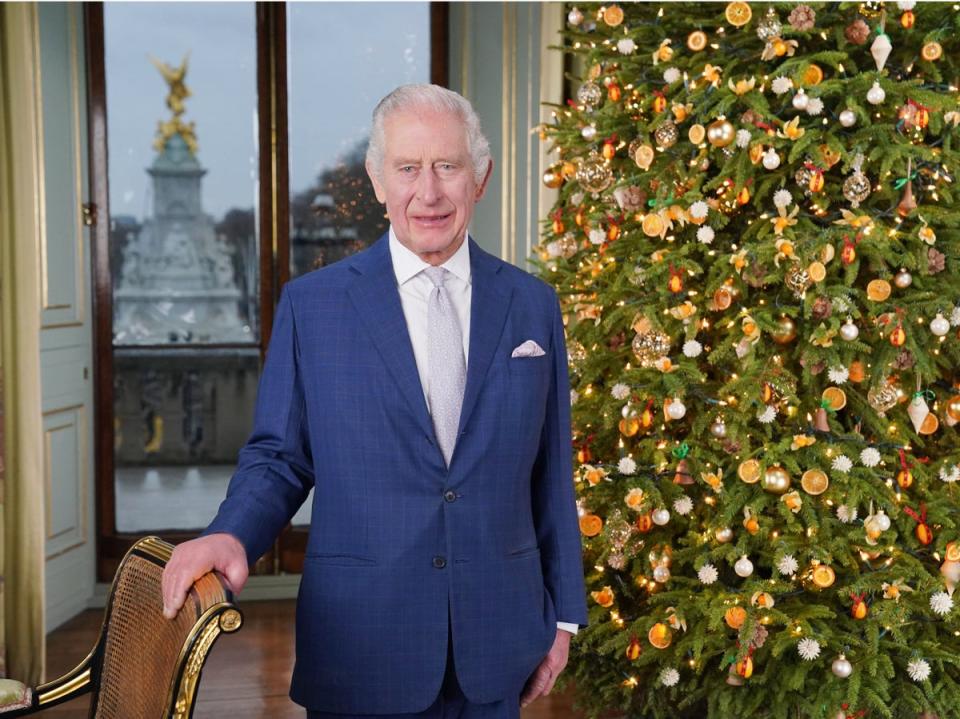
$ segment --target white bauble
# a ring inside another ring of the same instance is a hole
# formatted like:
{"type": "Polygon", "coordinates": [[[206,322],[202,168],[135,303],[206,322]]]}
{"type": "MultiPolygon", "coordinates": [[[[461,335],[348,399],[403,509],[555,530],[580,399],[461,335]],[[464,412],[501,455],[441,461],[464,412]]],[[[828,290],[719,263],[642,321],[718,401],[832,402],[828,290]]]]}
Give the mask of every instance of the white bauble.
{"type": "Polygon", "coordinates": [[[848,341],[852,341],[856,340],[859,334],[859,328],[853,323],[852,318],[848,318],[846,323],[840,327],[840,335],[843,340],[848,341]]]}
{"type": "Polygon", "coordinates": [[[678,399],[673,399],[668,407],[666,411],[670,419],[677,420],[682,419],[686,413],[686,406],[678,399]]]}
{"type": "Polygon", "coordinates": [[[574,7],[568,14],[568,23],[575,27],[580,25],[584,21],[584,16],[582,12],[578,8],[574,7]]]}
{"type": "Polygon", "coordinates": [[[664,508],[656,509],[652,514],[652,519],[653,523],[659,526],[666,525],[670,519],[670,512],[664,508]]]}
{"type": "Polygon", "coordinates": [[[582,128],[581,133],[582,137],[587,141],[591,141],[595,139],[597,132],[596,127],[592,125],[587,125],[582,128]]]}
{"type": "Polygon", "coordinates": [[[866,98],[868,102],[874,105],[878,105],[884,102],[885,98],[885,92],[878,82],[874,82],[874,83],[867,93],[866,98]]]}
{"type": "Polygon", "coordinates": [[[762,163],[765,169],[770,170],[774,170],[778,168],[781,161],[779,156],[773,148],[769,148],[764,154],[762,158],[762,163]]]}
{"type": "Polygon", "coordinates": [[[891,525],[891,521],[888,515],[881,509],[874,517],[877,523],[877,525],[882,531],[886,531],[890,529],[891,525]]]}
{"type": "Polygon", "coordinates": [[[738,559],[734,566],[734,570],[738,576],[745,578],[751,576],[754,570],[754,567],[752,563],[746,555],[745,555],[738,559]]]}
{"type": "Polygon", "coordinates": [[[806,109],[808,105],[809,99],[803,89],[800,89],[791,101],[794,108],[801,111],[806,109]]]}
{"type": "Polygon", "coordinates": [[[726,543],[730,542],[733,538],[733,530],[729,527],[723,527],[715,530],[715,537],[718,542],[722,543],[726,543]]]}
{"type": "Polygon", "coordinates": [[[944,317],[942,313],[938,312],[935,318],[930,323],[930,329],[933,334],[938,337],[942,337],[949,333],[950,329],[950,322],[944,317]]]}
{"type": "Polygon", "coordinates": [[[841,125],[846,128],[853,127],[856,123],[857,117],[854,111],[848,109],[841,112],[839,116],[839,120],[841,125]]]}
{"type": "Polygon", "coordinates": [[[656,582],[661,583],[666,583],[671,577],[670,569],[662,564],[653,569],[653,577],[656,582]]]}
{"type": "Polygon", "coordinates": [[[853,670],[851,663],[847,660],[845,656],[841,654],[833,661],[831,669],[836,676],[840,678],[847,678],[852,674],[853,670]]]}

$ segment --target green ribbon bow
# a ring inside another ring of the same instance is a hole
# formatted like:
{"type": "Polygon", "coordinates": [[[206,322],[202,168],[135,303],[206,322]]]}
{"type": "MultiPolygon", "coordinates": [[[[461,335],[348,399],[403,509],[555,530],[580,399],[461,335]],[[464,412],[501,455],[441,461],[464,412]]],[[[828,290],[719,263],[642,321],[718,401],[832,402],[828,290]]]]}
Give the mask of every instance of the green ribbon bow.
{"type": "Polygon", "coordinates": [[[680,446],[674,448],[672,451],[673,456],[678,459],[682,459],[686,458],[689,452],[690,448],[687,442],[683,442],[680,446]]]}

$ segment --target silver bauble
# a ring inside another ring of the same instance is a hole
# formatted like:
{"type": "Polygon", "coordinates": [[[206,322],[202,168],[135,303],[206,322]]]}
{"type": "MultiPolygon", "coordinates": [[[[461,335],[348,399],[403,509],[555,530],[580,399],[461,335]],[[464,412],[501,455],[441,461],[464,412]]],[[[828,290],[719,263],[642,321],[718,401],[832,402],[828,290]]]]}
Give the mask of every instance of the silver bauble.
{"type": "Polygon", "coordinates": [[[672,147],[677,141],[679,136],[679,132],[675,123],[671,121],[666,121],[657,128],[654,133],[654,139],[657,145],[664,148],[672,147]]]}
{"type": "Polygon", "coordinates": [[[583,21],[584,17],[583,13],[578,8],[574,7],[568,14],[568,23],[572,26],[576,27],[580,25],[583,21]]]}
{"type": "Polygon", "coordinates": [[[648,331],[636,335],[632,342],[632,348],[642,367],[647,368],[653,367],[657,361],[669,354],[671,343],[670,337],[664,333],[656,331],[648,331]]]}
{"type": "Polygon", "coordinates": [[[901,268],[894,277],[894,285],[900,289],[907,289],[912,283],[912,276],[910,272],[903,268],[901,268]]]}
{"type": "Polygon", "coordinates": [[[856,124],[857,117],[854,111],[848,109],[841,112],[839,116],[839,120],[841,125],[846,128],[850,128],[856,124]]]}
{"type": "Polygon", "coordinates": [[[843,188],[844,197],[849,201],[854,208],[858,207],[860,202],[868,198],[871,193],[871,188],[870,181],[864,173],[858,170],[848,177],[844,183],[843,188]]]}
{"type": "Polygon", "coordinates": [[[757,23],[756,33],[759,39],[765,42],[773,38],[782,36],[782,25],[778,17],[776,12],[773,8],[769,8],[766,15],[757,23]]]}
{"type": "Polygon", "coordinates": [[[842,325],[839,332],[842,339],[846,341],[852,341],[856,340],[859,334],[859,328],[853,322],[852,318],[848,317],[846,323],[842,325]]]}
{"type": "Polygon", "coordinates": [[[661,508],[654,511],[651,516],[653,523],[659,526],[664,526],[670,521],[670,511],[664,508],[661,508]]]}
{"type": "Polygon", "coordinates": [[[725,422],[721,419],[716,419],[713,423],[710,428],[711,435],[719,439],[725,438],[727,434],[727,430],[725,422]]]}
{"type": "Polygon", "coordinates": [[[776,170],[780,165],[781,161],[779,156],[773,148],[769,148],[762,156],[762,163],[765,169],[770,170],[776,170]]]}
{"type": "Polygon", "coordinates": [[[653,569],[653,578],[658,583],[666,583],[671,577],[670,569],[662,564],[653,569]]]}
{"type": "Polygon", "coordinates": [[[582,84],[577,92],[577,99],[580,104],[584,105],[587,109],[592,110],[599,106],[603,98],[603,90],[599,85],[591,81],[582,84]]]}
{"type": "Polygon", "coordinates": [[[722,543],[726,543],[730,542],[733,538],[733,530],[729,527],[723,527],[715,531],[715,538],[718,542],[722,543]]]}
{"type": "Polygon", "coordinates": [[[798,110],[806,110],[809,102],[809,98],[803,89],[800,89],[794,97],[793,96],[792,103],[793,107],[798,110]]]}

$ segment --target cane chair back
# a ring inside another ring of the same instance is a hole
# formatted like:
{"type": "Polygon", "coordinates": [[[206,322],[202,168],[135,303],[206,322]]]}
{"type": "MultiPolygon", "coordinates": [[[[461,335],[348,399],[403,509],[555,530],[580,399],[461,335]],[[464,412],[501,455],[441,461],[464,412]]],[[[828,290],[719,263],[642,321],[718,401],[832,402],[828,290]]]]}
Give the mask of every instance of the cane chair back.
{"type": "Polygon", "coordinates": [[[192,716],[201,670],[211,647],[220,634],[235,632],[242,624],[242,616],[234,604],[231,593],[219,576],[211,572],[195,582],[183,607],[175,619],[167,621],[162,614],[161,576],[174,547],[155,537],[147,537],[133,546],[122,562],[115,577],[100,637],[96,646],[86,660],[70,673],[35,690],[33,706],[9,716],[21,716],[53,706],[83,693],[92,692],[91,715],[92,719],[188,719],[192,716]]]}

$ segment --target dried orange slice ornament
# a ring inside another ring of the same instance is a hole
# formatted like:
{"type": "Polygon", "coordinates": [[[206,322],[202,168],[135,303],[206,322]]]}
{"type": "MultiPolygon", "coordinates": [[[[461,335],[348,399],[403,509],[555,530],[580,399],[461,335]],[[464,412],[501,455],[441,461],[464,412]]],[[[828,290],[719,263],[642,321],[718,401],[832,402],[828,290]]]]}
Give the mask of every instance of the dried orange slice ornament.
{"type": "Polygon", "coordinates": [[[748,3],[739,1],[729,3],[726,8],[725,15],[727,22],[736,27],[741,27],[749,23],[752,17],[752,11],[748,3]]]}
{"type": "Polygon", "coordinates": [[[822,393],[822,399],[828,403],[830,409],[837,411],[844,408],[846,406],[847,400],[845,392],[841,389],[837,387],[829,387],[822,393]]]}

